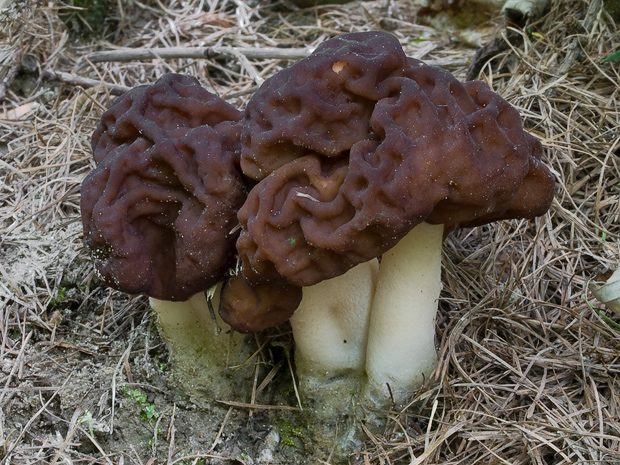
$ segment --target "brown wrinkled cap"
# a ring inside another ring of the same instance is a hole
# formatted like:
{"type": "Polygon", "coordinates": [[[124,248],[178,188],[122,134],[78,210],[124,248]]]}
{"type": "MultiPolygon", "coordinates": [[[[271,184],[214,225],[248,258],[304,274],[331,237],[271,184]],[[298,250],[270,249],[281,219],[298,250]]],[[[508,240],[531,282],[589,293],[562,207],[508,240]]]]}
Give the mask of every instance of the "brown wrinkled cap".
{"type": "Polygon", "coordinates": [[[235,214],[246,198],[237,164],[238,156],[233,150],[241,113],[201,87],[197,80],[189,76],[166,75],[151,86],[143,86],[129,92],[116,101],[103,116],[101,124],[92,137],[97,166],[83,182],[81,204],[85,243],[96,259],[96,267],[106,284],[116,289],[133,294],[143,294],[165,300],[185,300],[195,293],[206,289],[222,279],[233,258],[236,235],[230,234],[237,222],[235,214]]]}
{"type": "Polygon", "coordinates": [[[402,75],[406,62],[406,58],[398,40],[390,34],[378,32],[344,34],[321,44],[309,57],[278,73],[266,81],[249,102],[246,109],[242,134],[243,147],[241,165],[245,175],[257,180],[262,179],[275,169],[292,160],[309,152],[316,151],[325,156],[338,156],[359,141],[374,137],[368,122],[376,101],[385,95],[386,91],[381,84],[390,77],[402,75]]]}
{"type": "Polygon", "coordinates": [[[242,333],[251,333],[260,331],[267,328],[276,326],[288,320],[300,304],[302,297],[302,288],[282,282],[272,282],[253,285],[248,283],[242,274],[228,278],[225,282],[221,292],[219,312],[223,320],[230,325],[233,329],[242,333]]]}
{"type": "MultiPolygon", "coordinates": [[[[482,82],[461,83],[447,71],[408,58],[400,76],[390,60],[383,58],[380,62],[389,64],[386,70],[372,68],[372,78],[364,82],[369,87],[365,110],[357,113],[356,127],[368,126],[365,135],[341,146],[316,144],[310,147],[303,134],[314,134],[314,126],[329,127],[333,117],[340,114],[329,106],[322,112],[322,100],[317,97],[312,114],[318,118],[298,118],[290,111],[287,119],[281,105],[270,132],[280,134],[280,147],[302,155],[282,165],[267,162],[276,169],[253,188],[239,214],[242,230],[237,246],[246,275],[257,274],[269,278],[281,275],[294,285],[307,286],[341,274],[356,264],[380,255],[388,250],[416,225],[424,221],[453,227],[477,225],[508,218],[532,218],[546,213],[553,199],[554,179],[541,160],[542,148],[538,140],[523,129],[520,116],[514,108],[482,82]]],[[[316,90],[324,83],[335,95],[339,84],[347,92],[348,82],[335,82],[331,74],[324,72],[314,76],[316,90]]],[[[387,33],[369,33],[367,44],[363,34],[355,34],[355,47],[374,47],[387,33]]],[[[260,101],[285,100],[285,82],[276,87],[268,86],[260,101]]],[[[254,151],[255,137],[243,139],[243,153],[262,153],[262,144],[254,151]]],[[[342,48],[325,46],[316,51],[336,50],[332,62],[347,54],[342,48]]],[[[337,39],[339,44],[349,43],[345,34],[337,39]]],[[[298,79],[297,73],[288,73],[290,80],[298,79]]],[[[377,53],[382,56],[386,49],[380,46],[377,53]]],[[[370,60],[371,50],[361,54],[370,60]]]]}
{"type": "Polygon", "coordinates": [[[238,148],[240,124],[243,114],[234,107],[205,89],[194,77],[172,73],[162,76],[155,84],[138,86],[115,100],[111,108],[103,114],[101,120],[92,137],[92,148],[95,161],[98,163],[119,146],[138,139],[145,139],[155,143],[162,139],[182,137],[189,129],[205,126],[215,129],[222,137],[222,143],[230,150],[238,148]]]}

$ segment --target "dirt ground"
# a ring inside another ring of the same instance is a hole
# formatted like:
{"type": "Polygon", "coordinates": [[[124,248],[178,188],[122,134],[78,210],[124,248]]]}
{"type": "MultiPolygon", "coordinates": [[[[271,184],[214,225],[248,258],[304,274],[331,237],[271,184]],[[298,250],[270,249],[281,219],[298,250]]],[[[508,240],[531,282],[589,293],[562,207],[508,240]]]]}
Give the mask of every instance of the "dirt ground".
{"type": "MultiPolygon", "coordinates": [[[[210,90],[242,109],[256,88],[253,72],[265,79],[294,60],[258,57],[247,66],[231,56],[132,59],[128,61],[94,60],[92,53],[100,50],[215,46],[292,48],[304,53],[339,32],[385,29],[397,35],[408,54],[449,70],[460,78],[483,79],[521,112],[526,128],[544,143],[544,160],[556,177],[556,197],[549,213],[532,221],[508,221],[452,232],[444,242],[442,292],[437,323],[438,367],[426,385],[411,394],[412,403],[403,412],[388,412],[389,422],[379,434],[368,433],[349,464],[620,464],[620,316],[595,299],[587,286],[592,280],[604,281],[620,262],[620,60],[601,61],[620,50],[617,2],[551,0],[542,17],[510,25],[499,11],[479,13],[484,20],[465,28],[471,18],[450,20],[428,7],[421,10],[407,0],[382,0],[300,9],[287,1],[245,2],[240,0],[152,1],[72,0],[66,4],[13,0],[0,6],[0,464],[279,464],[332,463],[329,449],[316,448],[308,435],[308,413],[296,409],[292,369],[293,342],[287,325],[256,336],[254,343],[263,348],[254,368],[253,388],[233,398],[204,403],[186,397],[173,382],[167,349],[159,335],[147,299],[107,289],[95,274],[91,258],[83,246],[79,206],[80,183],[94,166],[89,139],[101,115],[118,93],[171,71],[193,74],[210,90]]],[[[462,1],[452,11],[469,11],[462,1]]]]}

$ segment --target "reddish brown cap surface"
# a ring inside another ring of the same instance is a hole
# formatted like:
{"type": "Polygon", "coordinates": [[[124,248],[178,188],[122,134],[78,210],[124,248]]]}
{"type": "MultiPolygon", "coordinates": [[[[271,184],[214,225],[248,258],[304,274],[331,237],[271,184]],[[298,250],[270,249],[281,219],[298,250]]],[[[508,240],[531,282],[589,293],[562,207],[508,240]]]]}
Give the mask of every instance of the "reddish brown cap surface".
{"type": "Polygon", "coordinates": [[[553,198],[554,178],[541,162],[542,148],[538,140],[523,129],[519,112],[482,82],[461,83],[449,72],[403,56],[391,34],[374,32],[339,36],[316,49],[321,58],[309,57],[305,65],[295,64],[288,72],[268,80],[257,96],[258,103],[249,102],[244,129],[242,167],[251,158],[250,175],[263,180],[254,187],[238,216],[243,227],[237,246],[246,275],[258,274],[266,279],[280,275],[295,285],[307,286],[341,274],[356,264],[385,253],[419,222],[442,223],[452,227],[482,224],[503,218],[532,218],[546,212],[553,198]],[[352,76],[340,80],[340,75],[357,59],[373,64],[351,66],[352,76]],[[311,90],[291,91],[292,105],[286,106],[289,89],[306,86],[311,77],[311,90]],[[316,62],[320,70],[310,76],[311,64],[316,62]],[[374,52],[379,57],[375,63],[371,58],[374,52]],[[346,63],[339,71],[333,66],[346,63]],[[331,101],[322,95],[336,96],[331,101]],[[364,68],[371,74],[365,79],[364,68]]]}
{"type": "Polygon", "coordinates": [[[278,73],[266,81],[251,99],[246,109],[242,135],[243,145],[241,166],[245,174],[257,180],[262,179],[277,168],[294,159],[310,152],[317,152],[329,157],[338,156],[361,140],[374,137],[368,123],[376,101],[387,94],[384,82],[391,76],[401,76],[406,65],[406,58],[397,39],[390,34],[378,32],[344,34],[324,42],[309,57],[278,73]]]}
{"type": "Polygon", "coordinates": [[[184,300],[220,281],[233,258],[236,235],[229,234],[237,222],[236,212],[246,198],[237,165],[238,155],[234,149],[238,142],[241,113],[201,87],[197,80],[189,76],[166,75],[151,86],[136,88],[118,99],[104,115],[93,137],[93,148],[97,166],[83,182],[81,206],[85,243],[96,259],[96,268],[108,286],[129,293],[140,293],[166,300],[184,300]]]}
{"type": "Polygon", "coordinates": [[[223,320],[237,331],[244,333],[251,333],[260,331],[267,328],[276,326],[287,321],[298,307],[302,298],[302,288],[281,281],[275,282],[265,282],[252,285],[241,274],[228,278],[225,282],[221,292],[219,313],[223,320]]]}
{"type": "Polygon", "coordinates": [[[103,114],[101,120],[92,137],[92,148],[95,161],[98,163],[118,147],[134,140],[143,139],[156,142],[162,139],[183,137],[191,129],[201,126],[211,127],[224,137],[223,141],[228,145],[239,143],[239,122],[243,116],[241,112],[204,88],[200,84],[194,77],[172,73],[162,76],[155,84],[139,86],[134,88],[114,101],[112,107],[103,114]]]}

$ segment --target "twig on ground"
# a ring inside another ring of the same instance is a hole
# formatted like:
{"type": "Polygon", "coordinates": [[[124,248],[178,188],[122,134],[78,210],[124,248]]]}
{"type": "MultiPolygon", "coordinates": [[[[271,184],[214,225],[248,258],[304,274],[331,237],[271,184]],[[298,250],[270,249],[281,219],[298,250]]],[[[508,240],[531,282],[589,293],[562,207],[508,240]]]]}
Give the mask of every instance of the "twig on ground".
{"type": "Polygon", "coordinates": [[[63,442],[56,452],[54,457],[52,461],[51,460],[51,465],[55,465],[63,457],[68,446],[71,440],[76,433],[80,425],[79,419],[84,415],[85,411],[81,405],[74,411],[74,412],[68,426],[66,436],[63,442]]]}
{"type": "Polygon", "coordinates": [[[187,455],[174,460],[175,461],[167,463],[170,465],[174,465],[178,463],[184,463],[194,459],[193,463],[197,463],[199,459],[206,459],[208,458],[230,462],[239,463],[237,459],[233,458],[220,456],[216,455],[206,454],[195,454],[191,455],[187,455]]]}
{"type": "Polygon", "coordinates": [[[269,47],[256,48],[252,47],[237,47],[221,46],[219,47],[180,47],[158,48],[132,48],[95,52],[80,59],[74,67],[74,72],[78,72],[86,68],[89,63],[96,63],[117,61],[122,62],[128,62],[137,60],[190,58],[191,59],[210,59],[225,56],[236,58],[242,56],[247,59],[273,59],[296,60],[304,58],[311,54],[312,49],[300,49],[269,47]]]}
{"type": "MultiPolygon", "coordinates": [[[[140,60],[157,59],[165,60],[182,58],[199,59],[210,59],[222,56],[226,56],[237,59],[259,86],[263,82],[260,76],[261,83],[255,80],[259,73],[253,74],[254,67],[250,64],[249,59],[268,59],[297,60],[305,58],[312,52],[312,48],[279,48],[273,47],[251,48],[223,46],[219,47],[183,47],[122,49],[96,52],[83,57],[78,61],[73,70],[75,72],[79,72],[86,68],[89,64],[111,62],[127,62],[140,60]]],[[[451,57],[447,58],[424,59],[426,63],[433,66],[448,67],[466,65],[470,59],[466,57],[451,57]]],[[[76,75],[67,73],[57,73],[63,77],[66,74],[74,79],[76,75]]]]}
{"type": "Polygon", "coordinates": [[[116,381],[118,373],[121,372],[121,365],[123,364],[124,360],[131,352],[132,344],[130,343],[117,364],[113,374],[111,386],[112,396],[111,408],[110,423],[110,434],[112,434],[114,430],[115,401],[116,399],[116,381]]]}
{"type": "Polygon", "coordinates": [[[173,406],[169,425],[167,434],[166,439],[169,443],[168,452],[168,458],[167,463],[171,463],[173,455],[175,444],[175,436],[176,428],[174,424],[176,411],[176,404],[173,404],[173,406]]]}
{"type": "MultiPolygon", "coordinates": [[[[227,424],[229,420],[231,414],[233,410],[233,409],[232,405],[228,410],[216,435],[210,448],[207,453],[210,454],[212,453],[219,442],[225,427],[227,424]]],[[[170,457],[169,460],[170,462],[170,457]]]]}
{"type": "Polygon", "coordinates": [[[284,405],[267,405],[246,403],[220,400],[216,400],[216,402],[227,405],[235,407],[244,408],[263,410],[281,410],[302,411],[299,407],[288,406],[284,405]]]}
{"type": "Polygon", "coordinates": [[[237,59],[241,65],[247,72],[257,86],[261,86],[265,79],[259,75],[258,71],[254,66],[249,60],[247,56],[242,53],[237,49],[233,47],[221,47],[220,50],[225,54],[229,54],[237,59]]]}
{"type": "Polygon", "coordinates": [[[450,428],[446,430],[441,432],[433,442],[433,443],[428,446],[423,453],[410,463],[410,465],[418,465],[425,461],[438,447],[454,434],[461,430],[465,426],[465,422],[459,422],[450,428]]]}
{"type": "Polygon", "coordinates": [[[108,83],[97,80],[76,75],[71,73],[47,70],[43,72],[43,78],[50,81],[58,81],[67,84],[89,88],[101,86],[105,87],[112,95],[120,95],[130,90],[130,88],[122,85],[108,83]]]}

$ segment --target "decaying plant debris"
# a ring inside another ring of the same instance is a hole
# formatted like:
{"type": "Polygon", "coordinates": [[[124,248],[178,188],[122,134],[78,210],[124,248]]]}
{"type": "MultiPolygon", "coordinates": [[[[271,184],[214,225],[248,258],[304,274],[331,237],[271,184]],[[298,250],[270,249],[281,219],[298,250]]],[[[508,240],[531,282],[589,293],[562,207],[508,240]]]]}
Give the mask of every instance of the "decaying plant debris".
{"type": "MultiPolygon", "coordinates": [[[[102,287],[80,242],[79,184],[92,167],[89,139],[98,119],[117,93],[171,71],[194,74],[209,88],[241,108],[259,82],[291,62],[283,58],[239,56],[237,49],[268,47],[297,48],[303,53],[335,33],[383,28],[398,35],[410,55],[441,64],[463,78],[476,51],[457,40],[461,34],[418,25],[409,1],[377,1],[299,10],[283,1],[245,3],[239,0],[116,2],[95,1],[100,16],[89,18],[88,11],[15,0],[0,18],[0,464],[61,463],[238,463],[247,464],[330,463],[329,455],[310,450],[304,430],[304,413],[298,411],[290,367],[291,338],[285,328],[259,336],[260,353],[250,362],[256,365],[255,390],[205,406],[195,406],[167,383],[167,356],[143,297],[129,297],[102,287]],[[118,48],[191,47],[223,47],[227,52],[203,58],[156,58],[91,62],[72,73],[79,60],[93,52],[118,48]]],[[[556,199],[549,214],[533,222],[513,221],[452,233],[444,245],[443,289],[439,319],[440,366],[402,414],[393,413],[384,435],[370,435],[352,464],[490,463],[531,464],[617,463],[620,453],[620,318],[590,296],[587,283],[615,269],[620,260],[620,62],[599,63],[620,48],[619,28],[600,2],[553,0],[550,12],[524,29],[506,29],[497,15],[478,28],[486,44],[494,33],[514,38],[480,66],[480,76],[522,111],[527,127],[544,142],[546,161],[557,177],[556,199]]]]}

